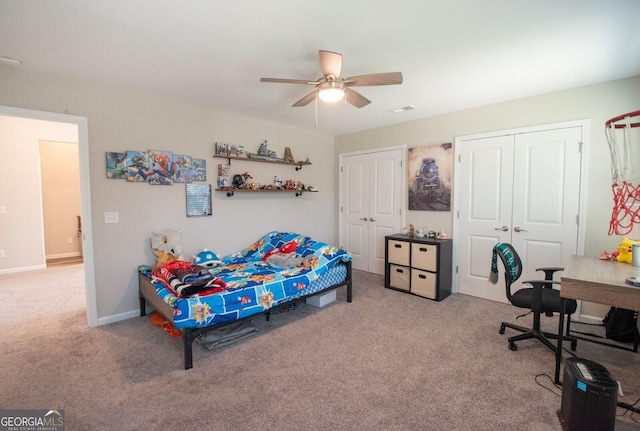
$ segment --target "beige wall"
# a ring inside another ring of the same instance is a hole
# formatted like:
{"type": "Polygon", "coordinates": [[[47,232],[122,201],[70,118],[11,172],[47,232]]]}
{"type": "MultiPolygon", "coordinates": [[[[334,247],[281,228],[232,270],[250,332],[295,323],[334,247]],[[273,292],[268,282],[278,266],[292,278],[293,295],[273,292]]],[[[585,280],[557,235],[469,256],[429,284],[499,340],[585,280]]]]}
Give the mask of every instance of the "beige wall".
{"type": "MultiPolygon", "coordinates": [[[[267,122],[232,113],[153,96],[26,74],[16,70],[0,69],[0,105],[52,112],[65,112],[88,119],[90,185],[98,324],[136,315],[138,306],[137,283],[137,266],[142,263],[153,263],[153,256],[148,241],[153,229],[174,228],[183,230],[184,256],[189,257],[206,247],[223,254],[233,252],[253,242],[270,230],[292,230],[332,243],[336,241],[334,190],[336,186],[333,137],[267,122]],[[219,159],[212,158],[212,143],[218,140],[240,144],[255,152],[263,139],[269,139],[270,148],[282,154],[286,146],[290,147],[296,160],[309,158],[313,164],[297,171],[287,166],[232,161],[231,173],[249,171],[259,183],[272,181],[274,175],[299,180],[318,188],[320,193],[309,193],[297,198],[292,194],[239,194],[229,199],[222,193],[213,193],[213,217],[186,218],[184,185],[153,186],[106,179],[105,152],[112,151],[158,149],[187,154],[207,160],[207,183],[215,184],[219,159]],[[119,211],[119,224],[104,224],[104,213],[108,211],[119,211]]],[[[12,231],[23,230],[19,224],[7,227],[12,231]]],[[[14,157],[23,156],[17,148],[14,157]]]]}
{"type": "MultiPolygon", "coordinates": [[[[136,266],[153,261],[148,239],[152,230],[169,227],[182,229],[185,255],[191,255],[205,247],[225,254],[247,245],[271,229],[298,231],[337,244],[337,155],[342,152],[402,144],[410,147],[454,141],[455,136],[586,118],[591,120],[586,254],[597,255],[616,246],[620,239],[607,236],[611,199],[608,149],[602,130],[605,119],[637,108],[640,97],[640,77],[554,93],[437,116],[333,138],[329,136],[275,124],[241,115],[154,96],[27,74],[19,70],[0,69],[0,105],[71,114],[88,118],[91,204],[98,320],[102,323],[136,315],[137,301],[136,266]],[[185,218],[184,185],[152,186],[105,179],[105,151],[163,149],[207,159],[208,183],[215,183],[216,167],[220,160],[212,158],[212,143],[218,140],[241,144],[250,150],[266,138],[280,155],[288,145],[297,159],[309,157],[313,164],[296,173],[293,168],[264,164],[232,163],[232,173],[248,171],[260,182],[269,181],[274,175],[295,178],[319,188],[320,193],[307,194],[302,197],[266,195],[238,195],[230,199],[220,193],[213,194],[213,217],[185,218]],[[120,224],[104,224],[105,211],[119,211],[120,224]]],[[[451,232],[453,221],[451,213],[408,211],[407,222],[451,232]]],[[[24,229],[22,225],[7,228],[18,238],[24,229]]],[[[25,156],[18,148],[10,153],[14,160],[25,156]]],[[[3,236],[7,227],[1,223],[3,236]]]]}
{"type": "Polygon", "coordinates": [[[6,207],[6,214],[0,215],[0,250],[5,251],[5,257],[0,259],[0,273],[13,269],[27,270],[45,267],[41,181],[39,154],[39,141],[45,139],[72,142],[78,138],[77,126],[73,125],[26,119],[0,116],[0,185],[0,206],[6,207]]]}
{"type": "MultiPolygon", "coordinates": [[[[609,148],[604,133],[604,122],[611,118],[640,108],[640,77],[627,79],[536,96],[407,122],[391,126],[336,137],[336,154],[368,148],[404,144],[407,148],[455,141],[455,137],[543,124],[585,119],[590,120],[589,159],[587,185],[587,210],[585,248],[585,255],[598,256],[605,250],[613,251],[622,238],[608,235],[612,204],[610,158],[609,148]]],[[[453,212],[407,211],[406,224],[426,225],[435,230],[443,230],[451,235],[453,226],[453,212]]],[[[592,311],[587,307],[585,313],[601,314],[602,308],[592,311]]],[[[640,137],[636,133],[635,149],[640,145],[640,137]]]]}
{"type": "Polygon", "coordinates": [[[81,240],[78,236],[78,217],[81,213],[79,162],[78,143],[57,142],[44,140],[40,142],[39,149],[41,169],[42,189],[43,215],[46,259],[51,259],[77,256],[81,255],[81,240]]]}

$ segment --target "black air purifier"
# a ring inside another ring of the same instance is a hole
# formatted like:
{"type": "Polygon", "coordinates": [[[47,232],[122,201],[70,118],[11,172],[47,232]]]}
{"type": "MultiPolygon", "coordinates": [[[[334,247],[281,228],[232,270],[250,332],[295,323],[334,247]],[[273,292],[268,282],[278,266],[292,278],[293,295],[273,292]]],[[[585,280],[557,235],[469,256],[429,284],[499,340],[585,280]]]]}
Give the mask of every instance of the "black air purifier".
{"type": "Polygon", "coordinates": [[[567,358],[565,362],[563,375],[561,409],[557,412],[564,431],[614,431],[617,400],[618,384],[611,376],[606,368],[599,364],[586,359],[576,358],[567,358]]]}

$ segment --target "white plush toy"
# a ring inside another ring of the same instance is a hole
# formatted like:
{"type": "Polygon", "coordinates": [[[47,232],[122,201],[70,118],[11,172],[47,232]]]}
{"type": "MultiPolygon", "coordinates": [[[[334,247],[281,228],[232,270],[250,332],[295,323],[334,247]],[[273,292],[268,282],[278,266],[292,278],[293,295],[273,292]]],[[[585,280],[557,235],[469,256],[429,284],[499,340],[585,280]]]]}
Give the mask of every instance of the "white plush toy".
{"type": "Polygon", "coordinates": [[[289,253],[274,253],[267,257],[266,262],[273,266],[285,269],[294,267],[302,265],[305,267],[312,258],[312,256],[308,256],[304,258],[297,256],[295,252],[289,253]]]}
{"type": "Polygon", "coordinates": [[[182,253],[182,246],[181,231],[170,229],[166,229],[164,230],[154,230],[150,239],[151,243],[151,247],[155,250],[153,252],[157,259],[156,264],[151,268],[156,269],[168,262],[174,260],[183,260],[182,253]]]}

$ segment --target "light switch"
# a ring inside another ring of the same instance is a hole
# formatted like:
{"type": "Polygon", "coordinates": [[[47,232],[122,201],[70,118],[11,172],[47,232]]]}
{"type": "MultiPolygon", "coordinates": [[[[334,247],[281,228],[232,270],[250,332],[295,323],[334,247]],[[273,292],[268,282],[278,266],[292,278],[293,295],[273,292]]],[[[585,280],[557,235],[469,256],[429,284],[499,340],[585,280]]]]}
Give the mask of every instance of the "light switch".
{"type": "Polygon", "coordinates": [[[6,206],[0,206],[0,214],[6,214],[6,206]]]}
{"type": "Polygon", "coordinates": [[[106,224],[119,223],[119,212],[105,212],[104,215],[106,224]]]}

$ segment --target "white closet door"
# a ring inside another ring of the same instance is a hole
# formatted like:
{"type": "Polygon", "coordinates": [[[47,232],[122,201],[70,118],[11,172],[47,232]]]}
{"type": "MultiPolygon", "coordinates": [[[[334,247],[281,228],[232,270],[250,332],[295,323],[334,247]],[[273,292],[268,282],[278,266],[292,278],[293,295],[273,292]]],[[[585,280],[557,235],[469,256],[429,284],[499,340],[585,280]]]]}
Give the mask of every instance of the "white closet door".
{"type": "Polygon", "coordinates": [[[582,127],[570,127],[475,139],[460,140],[459,149],[458,254],[458,292],[506,303],[503,268],[499,262],[500,280],[495,286],[488,281],[492,248],[498,242],[511,242],[522,259],[525,272],[519,281],[542,278],[543,274],[535,271],[538,266],[564,266],[570,255],[577,253],[581,154],[582,127]]]}
{"type": "Polygon", "coordinates": [[[491,250],[497,242],[509,242],[511,237],[511,220],[514,168],[513,164],[514,140],[513,136],[502,136],[464,141],[460,148],[458,189],[460,194],[458,242],[458,271],[459,277],[458,292],[502,302],[506,300],[504,285],[487,283],[491,259],[491,250]]]}
{"type": "Polygon", "coordinates": [[[368,154],[344,157],[341,167],[343,183],[341,192],[342,196],[341,216],[342,220],[340,245],[353,255],[352,267],[356,269],[368,271],[369,259],[369,236],[368,232],[369,224],[369,200],[371,193],[369,186],[370,182],[369,178],[370,172],[368,165],[369,161],[368,154]]]}
{"type": "Polygon", "coordinates": [[[535,268],[546,266],[564,267],[570,256],[577,253],[581,153],[580,155],[581,129],[576,127],[520,134],[515,136],[515,156],[514,165],[519,172],[514,178],[514,201],[512,222],[511,241],[523,261],[524,275],[523,279],[541,279],[541,272],[536,272],[535,268]]]}
{"type": "Polygon", "coordinates": [[[353,268],[378,274],[384,274],[384,236],[400,232],[403,225],[404,185],[403,156],[404,152],[402,148],[396,148],[369,153],[341,156],[341,245],[353,255],[353,268]]]}

